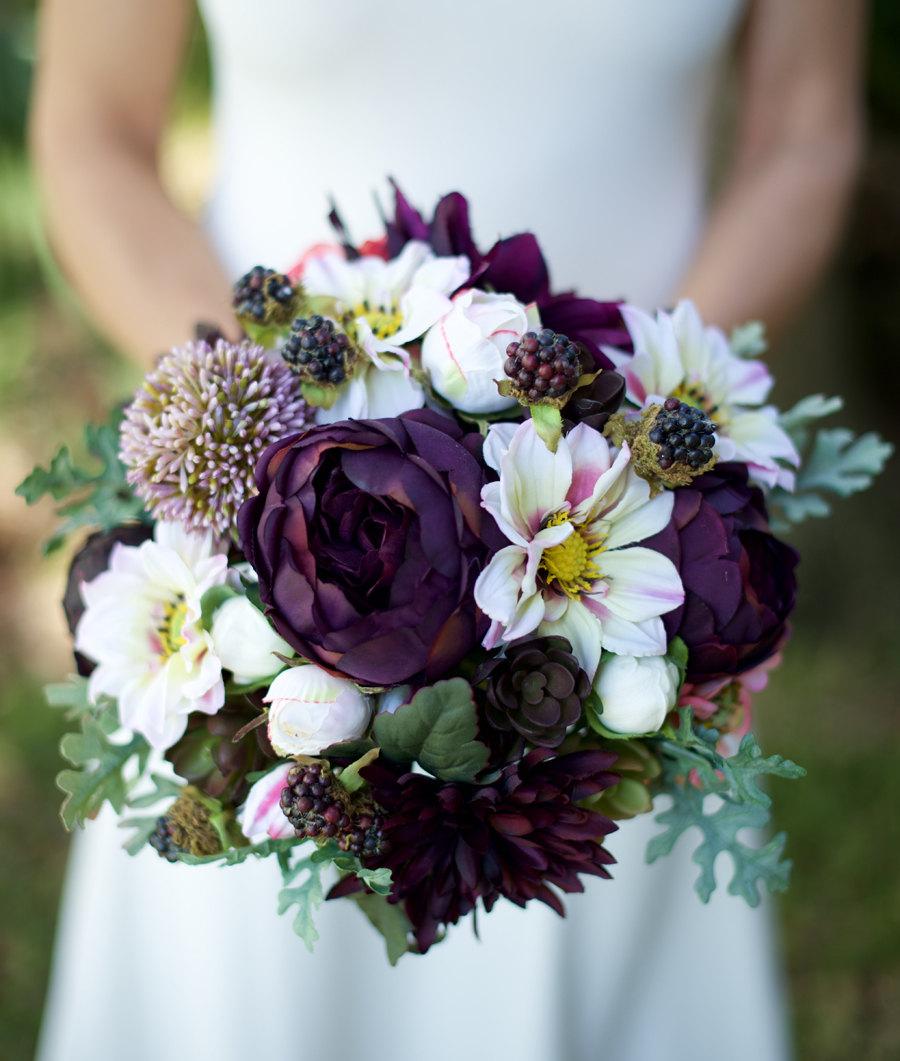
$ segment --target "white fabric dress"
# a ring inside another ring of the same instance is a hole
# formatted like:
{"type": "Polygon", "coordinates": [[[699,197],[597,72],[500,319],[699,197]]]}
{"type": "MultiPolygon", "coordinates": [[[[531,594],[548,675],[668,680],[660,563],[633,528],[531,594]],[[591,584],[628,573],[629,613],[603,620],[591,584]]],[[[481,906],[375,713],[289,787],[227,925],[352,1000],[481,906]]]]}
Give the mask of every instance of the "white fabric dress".
{"type": "MultiPolygon", "coordinates": [[[[741,0],[419,0],[204,0],[215,65],[215,128],[219,163],[207,223],[227,267],[236,275],[257,262],[285,268],[307,244],[332,237],[324,219],[331,192],[358,240],[380,232],[371,193],[393,174],[413,201],[429,209],[439,194],[458,188],[470,197],[478,241],[532,228],[545,248],[557,288],[573,286],[596,297],[624,296],[650,306],[671,299],[702,226],[709,112],[725,53],[742,12],[741,0]]],[[[74,842],[40,1053],[41,1061],[220,1061],[328,1058],[403,1061],[779,1061],[788,1054],[768,913],[719,892],[705,908],[691,889],[696,873],[685,838],[670,858],[646,868],[643,848],[658,827],[649,818],[627,823],[609,841],[619,861],[613,881],[588,880],[586,894],[567,898],[566,921],[536,903],[525,912],[503,902],[480,921],[481,942],[464,923],[424,959],[406,956],[394,970],[387,965],[380,940],[352,903],[326,903],[317,920],[322,937],[312,957],[275,911],[279,872],[270,862],[227,869],[169,866],[149,850],[129,860],[111,815],[102,815],[74,842]]]]}

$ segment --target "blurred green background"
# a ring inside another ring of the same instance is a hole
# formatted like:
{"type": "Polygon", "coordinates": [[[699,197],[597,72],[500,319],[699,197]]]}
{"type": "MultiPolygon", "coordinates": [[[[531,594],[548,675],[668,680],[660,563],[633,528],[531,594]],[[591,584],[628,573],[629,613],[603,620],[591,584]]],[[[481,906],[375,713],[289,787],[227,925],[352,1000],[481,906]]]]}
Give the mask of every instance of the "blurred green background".
{"type": "MultiPolygon", "coordinates": [[[[797,632],[783,666],[758,702],[757,717],[763,745],[802,762],[809,770],[806,781],[775,785],[777,827],[788,829],[795,866],[792,889],[779,904],[799,1058],[820,1060],[900,1058],[900,849],[896,829],[900,792],[900,609],[900,565],[896,555],[900,461],[894,460],[873,492],[839,505],[835,520],[809,523],[794,537],[803,554],[797,632]]],[[[42,703],[41,684],[69,672],[68,644],[58,604],[67,557],[41,562],[36,545],[54,524],[49,508],[28,510],[12,491],[36,461],[46,461],[61,440],[77,445],[85,420],[104,418],[107,408],[133,388],[135,374],[91,331],[52,265],[42,242],[24,145],[24,127],[33,57],[33,4],[25,0],[4,0],[0,17],[0,727],[0,1058],[31,1057],[43,1001],[66,851],[54,785],[61,719],[42,703]]],[[[870,124],[868,151],[846,238],[832,269],[802,317],[769,356],[779,378],[776,400],[784,406],[811,390],[845,395],[844,421],[858,430],[875,428],[896,442],[900,367],[900,6],[893,0],[874,3],[867,88],[870,124]]],[[[173,196],[189,210],[199,208],[208,171],[207,100],[209,79],[203,37],[197,29],[162,163],[173,196]]]]}

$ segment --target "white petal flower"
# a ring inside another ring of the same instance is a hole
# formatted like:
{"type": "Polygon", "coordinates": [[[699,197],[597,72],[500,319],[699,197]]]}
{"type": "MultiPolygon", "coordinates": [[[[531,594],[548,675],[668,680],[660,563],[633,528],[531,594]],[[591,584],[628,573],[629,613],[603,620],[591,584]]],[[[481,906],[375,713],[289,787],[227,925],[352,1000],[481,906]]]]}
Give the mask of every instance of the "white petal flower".
{"type": "Polygon", "coordinates": [[[471,413],[494,413],[516,405],[515,399],[500,395],[496,382],[503,379],[507,344],[520,338],[530,325],[528,308],[512,296],[467,289],[454,296],[451,310],[426,332],[422,345],[421,361],[435,391],[460,410],[471,413]]]}
{"type": "Polygon", "coordinates": [[[246,685],[274,675],[286,665],[275,654],[291,657],[293,650],[275,631],[260,610],[244,596],[229,598],[217,609],[213,617],[211,633],[214,650],[223,668],[232,672],[235,682],[246,685]]]}
{"type": "Polygon", "coordinates": [[[154,748],[165,750],[181,737],[186,728],[188,714],[194,710],[213,715],[225,702],[221,666],[210,636],[201,626],[201,599],[206,590],[227,580],[227,556],[214,551],[212,536],[188,533],[181,525],[158,522],[153,540],[135,547],[118,544],[112,550],[108,569],[81,589],[86,609],[75,631],[75,648],[97,664],[88,684],[93,701],[103,694],[117,699],[121,724],[142,734],[154,748]]]}
{"type": "Polygon", "coordinates": [[[594,689],[600,699],[602,708],[600,720],[605,727],[617,733],[628,734],[654,733],[658,730],[675,704],[678,692],[678,668],[663,656],[640,658],[624,655],[612,655],[605,658],[599,668],[594,683],[594,689]]]}
{"type": "Polygon", "coordinates": [[[722,330],[704,324],[692,302],[683,299],[672,312],[658,311],[655,318],[634,306],[623,306],[622,314],[634,346],[633,355],[609,346],[602,349],[626,379],[628,400],[639,408],[674,397],[703,409],[716,425],[716,454],[719,459],[746,462],[751,478],[766,486],[781,485],[792,489],[794,477],[790,467],[798,467],[800,458],[788,435],[777,423],[775,409],[760,408],[772,386],[772,377],[762,361],[737,357],[722,330]]]}
{"type": "Polygon", "coordinates": [[[635,655],[660,655],[667,647],[661,616],[679,606],[685,597],[680,578],[671,560],[654,551],[632,545],[660,531],[669,522],[674,499],[670,491],[651,499],[648,485],[632,470],[628,446],[616,451],[598,432],[582,424],[560,440],[555,454],[546,447],[529,419],[510,434],[506,427],[492,428],[484,445],[489,461],[499,466],[500,480],[483,488],[482,503],[511,544],[497,552],[475,583],[476,603],[493,622],[484,643],[488,647],[534,632],[566,636],[585,671],[593,678],[603,648],[635,655]]]}
{"type": "Polygon", "coordinates": [[[295,831],[280,807],[281,794],[287,783],[287,776],[294,763],[288,762],[277,766],[255,782],[251,788],[244,804],[237,816],[238,823],[243,833],[251,843],[256,844],[271,839],[285,839],[295,837],[295,831]]]}
{"type": "Polygon", "coordinates": [[[268,733],[271,744],[279,756],[316,755],[332,744],[362,736],[369,721],[370,707],[366,698],[354,683],[334,676],[311,663],[289,668],[277,676],[270,686],[263,702],[269,703],[268,733]]]}
{"type": "Polygon", "coordinates": [[[426,243],[411,240],[396,258],[388,261],[376,256],[362,256],[350,262],[339,250],[328,247],[304,260],[301,279],[309,295],[334,297],[341,313],[351,314],[358,342],[367,361],[330,410],[317,411],[317,422],[326,423],[350,417],[358,418],[392,416],[425,405],[424,390],[410,375],[410,357],[404,346],[419,339],[453,307],[449,296],[466,281],[471,269],[466,256],[436,257],[426,243]],[[392,378],[382,381],[380,373],[389,373],[392,378]]]}

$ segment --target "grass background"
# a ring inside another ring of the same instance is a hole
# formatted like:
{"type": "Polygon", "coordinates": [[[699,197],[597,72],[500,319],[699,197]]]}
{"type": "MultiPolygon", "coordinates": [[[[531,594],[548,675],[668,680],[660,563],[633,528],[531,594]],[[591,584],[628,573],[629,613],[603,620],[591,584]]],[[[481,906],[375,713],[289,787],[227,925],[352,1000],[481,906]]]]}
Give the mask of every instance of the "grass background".
{"type": "MultiPolygon", "coordinates": [[[[896,459],[874,491],[840,507],[833,521],[809,523],[794,537],[803,554],[797,632],[783,666],[757,704],[757,718],[763,744],[807,765],[806,781],[774,785],[777,826],[788,830],[795,866],[792,890],[779,904],[799,1057],[819,1060],[900,1058],[900,849],[897,820],[900,792],[900,707],[898,703],[900,566],[897,553],[900,464],[896,459]]],[[[42,241],[23,142],[33,44],[33,5],[27,0],[4,0],[0,22],[0,852],[0,1058],[31,1057],[44,995],[67,843],[56,818],[59,717],[42,702],[40,687],[69,669],[67,639],[58,605],[67,557],[41,562],[36,546],[54,524],[48,508],[27,509],[12,491],[35,461],[46,461],[61,440],[76,444],[85,420],[104,418],[107,407],[134,387],[134,372],[91,331],[52,265],[42,241]]],[[[769,356],[780,381],[775,399],[784,406],[813,389],[846,396],[845,422],[858,429],[876,428],[896,442],[900,361],[900,6],[893,0],[873,4],[868,87],[871,140],[846,239],[829,275],[795,327],[769,356]]],[[[199,207],[208,170],[207,108],[208,74],[203,40],[198,30],[164,153],[163,168],[174,197],[190,210],[199,207]]]]}

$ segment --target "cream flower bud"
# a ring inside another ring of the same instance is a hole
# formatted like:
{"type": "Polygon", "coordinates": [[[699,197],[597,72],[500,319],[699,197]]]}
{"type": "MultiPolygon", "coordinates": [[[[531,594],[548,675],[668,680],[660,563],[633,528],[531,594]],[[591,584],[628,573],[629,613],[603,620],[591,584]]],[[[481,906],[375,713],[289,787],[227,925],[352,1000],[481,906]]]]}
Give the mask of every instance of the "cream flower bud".
{"type": "Polygon", "coordinates": [[[361,737],[364,733],[370,717],[370,704],[354,683],[331,675],[312,663],[289,668],[275,678],[264,699],[269,705],[268,733],[271,744],[279,756],[316,755],[332,744],[361,737]]]}
{"type": "Polygon", "coordinates": [[[593,687],[603,705],[599,720],[605,727],[617,733],[634,734],[650,733],[658,730],[677,700],[679,674],[677,667],[663,656],[637,658],[629,656],[612,655],[601,662],[593,687]]]}
{"type": "Polygon", "coordinates": [[[269,839],[281,839],[295,836],[295,831],[280,808],[280,796],[287,783],[288,772],[294,764],[289,762],[277,766],[255,782],[251,788],[244,804],[236,817],[243,833],[251,843],[259,843],[269,839]]]}
{"type": "Polygon", "coordinates": [[[244,685],[272,676],[282,669],[284,665],[274,653],[290,657],[294,654],[292,648],[277,634],[263,614],[245,596],[229,598],[215,611],[211,633],[214,648],[223,668],[232,672],[235,682],[244,685]]]}
{"type": "Polygon", "coordinates": [[[530,325],[527,308],[511,295],[490,293],[468,289],[454,296],[451,310],[427,332],[422,343],[421,361],[435,391],[460,410],[471,413],[488,413],[500,411],[516,404],[514,399],[500,395],[495,382],[504,378],[503,369],[507,344],[520,338],[530,325]]]}

